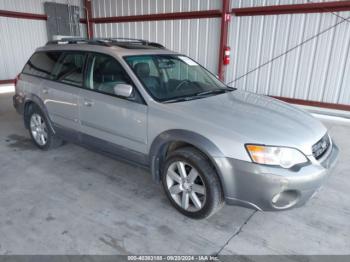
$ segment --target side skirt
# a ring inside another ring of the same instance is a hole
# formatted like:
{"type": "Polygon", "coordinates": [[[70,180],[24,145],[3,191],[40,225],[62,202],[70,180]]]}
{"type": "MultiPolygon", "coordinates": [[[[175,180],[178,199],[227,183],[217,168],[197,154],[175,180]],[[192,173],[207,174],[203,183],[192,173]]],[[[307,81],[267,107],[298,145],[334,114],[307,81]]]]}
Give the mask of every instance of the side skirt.
{"type": "Polygon", "coordinates": [[[112,143],[89,135],[70,129],[65,128],[61,126],[55,124],[54,127],[56,134],[64,140],[81,146],[90,150],[104,155],[111,158],[122,161],[141,168],[149,170],[149,160],[148,155],[134,151],[129,149],[112,143]]]}

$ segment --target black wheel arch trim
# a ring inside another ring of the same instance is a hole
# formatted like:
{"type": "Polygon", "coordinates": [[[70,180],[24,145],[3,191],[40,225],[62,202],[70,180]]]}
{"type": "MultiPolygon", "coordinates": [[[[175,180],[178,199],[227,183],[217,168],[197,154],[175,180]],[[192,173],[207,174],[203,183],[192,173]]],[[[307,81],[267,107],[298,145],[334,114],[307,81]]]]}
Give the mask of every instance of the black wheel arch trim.
{"type": "Polygon", "coordinates": [[[44,103],[40,97],[34,94],[30,94],[30,95],[25,97],[24,102],[24,110],[23,114],[24,118],[24,123],[26,128],[29,129],[29,123],[30,122],[26,121],[27,113],[27,108],[28,104],[32,103],[39,107],[39,108],[44,115],[44,116],[48,123],[50,129],[55,135],[55,130],[54,130],[52,122],[50,118],[47,110],[44,103]]]}

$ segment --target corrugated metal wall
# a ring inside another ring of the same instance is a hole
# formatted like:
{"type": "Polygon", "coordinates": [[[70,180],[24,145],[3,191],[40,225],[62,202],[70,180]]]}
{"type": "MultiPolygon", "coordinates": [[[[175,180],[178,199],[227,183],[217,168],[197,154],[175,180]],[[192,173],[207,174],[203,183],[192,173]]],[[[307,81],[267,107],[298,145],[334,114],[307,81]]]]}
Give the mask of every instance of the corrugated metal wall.
{"type": "Polygon", "coordinates": [[[221,9],[222,4],[222,0],[116,0],[94,0],[92,8],[94,17],[126,16],[134,15],[155,14],[162,13],[179,12],[183,12],[204,10],[217,9],[221,9]]]}
{"type": "Polygon", "coordinates": [[[7,79],[14,79],[15,77],[20,71],[29,57],[37,47],[43,45],[47,41],[46,30],[46,26],[44,21],[9,18],[0,17],[0,80],[7,79]]]}
{"type": "MultiPolygon", "coordinates": [[[[209,19],[198,19],[165,21],[142,22],[124,23],[98,24],[94,25],[94,32],[96,37],[123,37],[140,38],[161,43],[170,49],[188,55],[216,74],[218,64],[218,52],[220,33],[220,18],[211,18],[209,19]]],[[[176,12],[183,12],[203,10],[221,9],[221,0],[122,0],[118,1],[110,0],[101,0],[99,1],[93,1],[93,13],[94,17],[124,16],[176,12]]]]}
{"type": "MultiPolygon", "coordinates": [[[[30,56],[36,48],[43,45],[47,42],[46,21],[0,17],[0,80],[7,79],[14,79],[18,73],[19,73],[30,56]]],[[[44,7],[43,3],[48,1],[46,0],[0,0],[0,9],[5,10],[30,13],[44,14],[44,7]]],[[[82,6],[82,0],[52,0],[48,2],[54,2],[82,6]]],[[[81,32],[85,32],[85,25],[82,25],[81,32]]],[[[84,18],[84,10],[81,10],[82,14],[81,14],[84,18]]]]}
{"type": "MultiPolygon", "coordinates": [[[[282,54],[309,38],[342,21],[330,12],[321,14],[307,14],[243,17],[233,17],[230,24],[229,41],[232,50],[231,65],[226,68],[226,83],[238,78],[240,79],[233,83],[236,87],[258,93],[326,102],[348,104],[350,103],[350,56],[349,48],[350,38],[350,27],[348,22],[341,23],[333,29],[283,55],[282,54]],[[244,76],[247,73],[266,63],[262,67],[244,76]]],[[[218,53],[220,30],[220,19],[195,19],[191,20],[101,24],[94,25],[95,35],[99,37],[126,37],[141,38],[159,42],[171,49],[188,55],[197,60],[213,72],[217,74],[218,53]]],[[[184,1],[172,0],[100,0],[93,2],[94,17],[122,16],[174,12],[217,9],[222,9],[222,0],[188,0],[184,1]]],[[[307,0],[231,0],[231,8],[272,5],[299,4],[311,2],[307,0]]],[[[350,16],[350,12],[343,12],[338,14],[345,17],[350,16]]],[[[313,2],[325,2],[331,0],[314,0],[313,2]]]]}
{"type": "MultiPolygon", "coordinates": [[[[235,80],[234,86],[257,93],[333,103],[350,104],[350,25],[332,13],[310,14],[275,15],[267,16],[241,17],[233,16],[230,24],[229,41],[232,51],[231,64],[226,69],[226,83],[235,80]],[[321,35],[299,46],[298,45],[317,34],[321,35]],[[322,32],[334,26],[335,27],[323,33],[322,32]]],[[[189,55],[216,74],[217,74],[220,31],[220,18],[200,19],[125,23],[94,24],[95,37],[122,37],[141,38],[161,43],[170,49],[189,55]]],[[[7,35],[0,38],[0,79],[13,78],[35,48],[46,42],[46,31],[45,22],[10,18],[0,18],[0,36],[7,35]],[[19,32],[18,36],[12,32],[19,32]]],[[[176,12],[221,9],[222,0],[93,0],[93,17],[124,16],[176,12]]],[[[43,13],[43,0],[2,0],[0,4],[0,9],[38,13],[43,13]]],[[[232,8],[241,7],[307,3],[307,0],[231,0],[232,8]]],[[[341,12],[336,14],[349,19],[350,12],[341,12]]],[[[81,0],[70,0],[70,4],[81,5],[81,0]]],[[[66,0],[57,0],[53,2],[66,3],[66,0]]],[[[313,2],[327,2],[318,0],[313,2]]]]}
{"type": "MultiPolygon", "coordinates": [[[[325,102],[345,104],[350,104],[350,22],[342,19],[331,13],[302,14],[242,17],[233,17],[230,30],[229,44],[233,50],[231,59],[233,63],[227,68],[226,79],[227,83],[238,78],[234,85],[236,87],[258,93],[325,102]],[[328,29],[333,28],[298,47],[300,43],[328,29]],[[291,48],[292,50],[286,54],[282,55],[291,48]],[[244,76],[247,72],[254,71],[244,76]],[[269,63],[275,57],[275,61],[269,63]]],[[[233,0],[231,4],[235,7],[242,6],[254,6],[258,2],[260,4],[299,3],[306,1],[263,1],[239,1],[233,0]]],[[[341,12],[336,14],[346,18],[350,18],[350,12],[341,12]]]]}

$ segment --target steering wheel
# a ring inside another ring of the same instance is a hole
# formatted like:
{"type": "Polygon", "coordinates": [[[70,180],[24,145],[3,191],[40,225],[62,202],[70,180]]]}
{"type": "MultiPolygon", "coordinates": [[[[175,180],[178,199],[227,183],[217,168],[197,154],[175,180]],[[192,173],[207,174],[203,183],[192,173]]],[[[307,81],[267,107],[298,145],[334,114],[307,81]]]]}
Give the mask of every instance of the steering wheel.
{"type": "Polygon", "coordinates": [[[178,91],[182,88],[184,84],[189,83],[193,83],[189,80],[183,80],[175,87],[174,91],[178,91]]]}

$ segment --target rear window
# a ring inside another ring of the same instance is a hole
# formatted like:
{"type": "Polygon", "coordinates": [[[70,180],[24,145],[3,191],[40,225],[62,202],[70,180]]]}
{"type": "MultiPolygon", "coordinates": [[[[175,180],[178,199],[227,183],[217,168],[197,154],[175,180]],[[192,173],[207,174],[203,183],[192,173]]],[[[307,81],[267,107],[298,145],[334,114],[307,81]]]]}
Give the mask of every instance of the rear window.
{"type": "Polygon", "coordinates": [[[41,77],[46,78],[50,78],[50,76],[61,54],[61,52],[36,52],[30,59],[25,66],[23,70],[23,73],[41,77]]]}
{"type": "Polygon", "coordinates": [[[55,68],[53,73],[52,74],[52,79],[67,84],[79,86],[82,86],[83,82],[83,72],[85,59],[85,55],[86,54],[82,53],[70,52],[72,53],[65,53],[65,55],[60,59],[55,68]]]}

